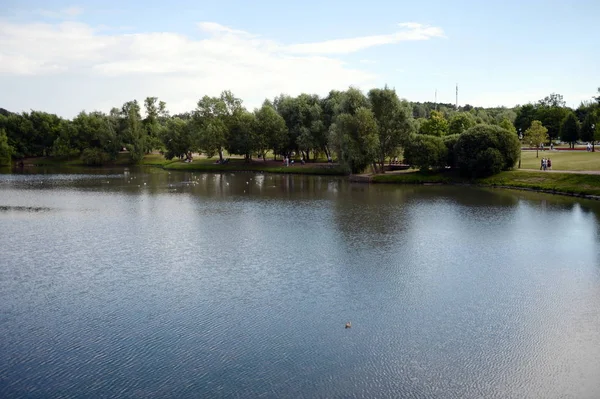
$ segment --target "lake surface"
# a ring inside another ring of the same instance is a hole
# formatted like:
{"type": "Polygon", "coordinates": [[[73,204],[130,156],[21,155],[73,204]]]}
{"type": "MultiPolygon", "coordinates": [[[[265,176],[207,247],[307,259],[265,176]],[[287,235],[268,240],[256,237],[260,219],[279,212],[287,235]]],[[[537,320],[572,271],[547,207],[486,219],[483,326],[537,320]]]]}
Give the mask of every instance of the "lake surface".
{"type": "Polygon", "coordinates": [[[168,173],[159,169],[91,171],[65,175],[52,170],[0,176],[0,398],[105,397],[133,398],[294,397],[318,398],[385,397],[436,398],[600,398],[600,203],[526,192],[438,186],[393,186],[352,184],[343,178],[245,174],[168,173]]]}

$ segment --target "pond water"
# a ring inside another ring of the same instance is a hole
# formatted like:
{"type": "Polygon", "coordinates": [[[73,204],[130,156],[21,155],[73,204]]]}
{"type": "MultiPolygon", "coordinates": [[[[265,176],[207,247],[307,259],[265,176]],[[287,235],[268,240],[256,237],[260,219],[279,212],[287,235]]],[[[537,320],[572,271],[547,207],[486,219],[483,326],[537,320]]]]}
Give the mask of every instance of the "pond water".
{"type": "Polygon", "coordinates": [[[0,175],[0,397],[128,397],[210,398],[215,397],[318,397],[513,398],[600,398],[600,203],[525,192],[445,186],[398,186],[353,184],[342,178],[234,173],[214,174],[166,172],[158,169],[89,170],[75,174],[52,170],[0,175]]]}

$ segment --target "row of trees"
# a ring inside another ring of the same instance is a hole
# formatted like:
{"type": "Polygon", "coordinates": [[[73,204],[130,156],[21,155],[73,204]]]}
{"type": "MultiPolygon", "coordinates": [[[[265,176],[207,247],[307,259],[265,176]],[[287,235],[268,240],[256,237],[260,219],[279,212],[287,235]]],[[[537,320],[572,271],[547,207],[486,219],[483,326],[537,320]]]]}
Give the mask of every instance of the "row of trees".
{"type": "MultiPolygon", "coordinates": [[[[229,90],[216,97],[203,96],[191,112],[170,116],[164,102],[149,96],[143,103],[145,117],[137,100],[127,102],[120,108],[114,108],[107,114],[100,112],[82,112],[71,121],[40,111],[16,114],[0,109],[0,164],[10,162],[10,157],[20,158],[33,156],[80,157],[88,164],[101,164],[112,161],[123,148],[130,152],[133,163],[141,160],[146,153],[159,149],[166,158],[182,157],[192,152],[200,152],[223,159],[224,151],[244,156],[249,162],[255,155],[264,159],[268,152],[283,156],[298,155],[308,162],[320,156],[335,157],[351,172],[358,173],[370,165],[377,171],[383,172],[385,160],[399,156],[406,150],[404,156],[419,166],[456,166],[453,147],[463,133],[481,125],[495,126],[514,135],[525,133],[539,121],[547,131],[536,144],[561,137],[565,141],[572,143],[578,140],[595,141],[600,130],[600,96],[574,110],[566,107],[562,96],[553,94],[535,103],[513,108],[476,108],[469,105],[456,109],[449,104],[411,103],[400,99],[392,88],[371,89],[366,95],[354,87],[344,91],[331,91],[326,97],[304,94],[294,97],[283,95],[265,101],[261,107],[251,112],[229,90]],[[413,156],[416,152],[429,153],[432,162],[413,156]],[[430,149],[443,147],[447,151],[443,154],[430,149]]],[[[534,144],[539,137],[528,133],[527,139],[534,144]]]]}

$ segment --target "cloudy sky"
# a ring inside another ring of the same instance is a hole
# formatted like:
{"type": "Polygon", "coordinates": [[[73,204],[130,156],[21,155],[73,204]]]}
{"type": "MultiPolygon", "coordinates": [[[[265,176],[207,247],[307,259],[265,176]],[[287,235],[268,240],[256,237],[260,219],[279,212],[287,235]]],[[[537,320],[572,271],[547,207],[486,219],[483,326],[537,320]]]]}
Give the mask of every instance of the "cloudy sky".
{"type": "Polygon", "coordinates": [[[354,86],[366,90],[388,84],[402,97],[414,101],[433,101],[436,91],[438,101],[455,103],[455,83],[459,85],[459,103],[486,106],[511,106],[537,100],[553,92],[563,94],[568,104],[574,106],[592,97],[600,83],[600,53],[598,49],[600,0],[414,1],[260,0],[120,1],[4,0],[0,14],[0,107],[14,111],[43,110],[71,118],[83,109],[106,111],[129,100],[155,96],[165,101],[172,114],[191,110],[202,95],[216,95],[228,88],[250,109],[281,93],[295,95],[304,92],[326,95],[329,90],[354,86]]]}

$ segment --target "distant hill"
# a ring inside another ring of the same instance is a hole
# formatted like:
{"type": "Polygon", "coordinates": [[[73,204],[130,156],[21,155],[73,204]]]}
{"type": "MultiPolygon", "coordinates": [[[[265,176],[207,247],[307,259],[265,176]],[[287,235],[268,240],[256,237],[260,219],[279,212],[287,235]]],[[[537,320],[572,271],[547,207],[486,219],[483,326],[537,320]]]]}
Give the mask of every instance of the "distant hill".
{"type": "Polygon", "coordinates": [[[0,107],[0,115],[2,115],[7,116],[12,114],[13,113],[5,109],[0,107]]]}

